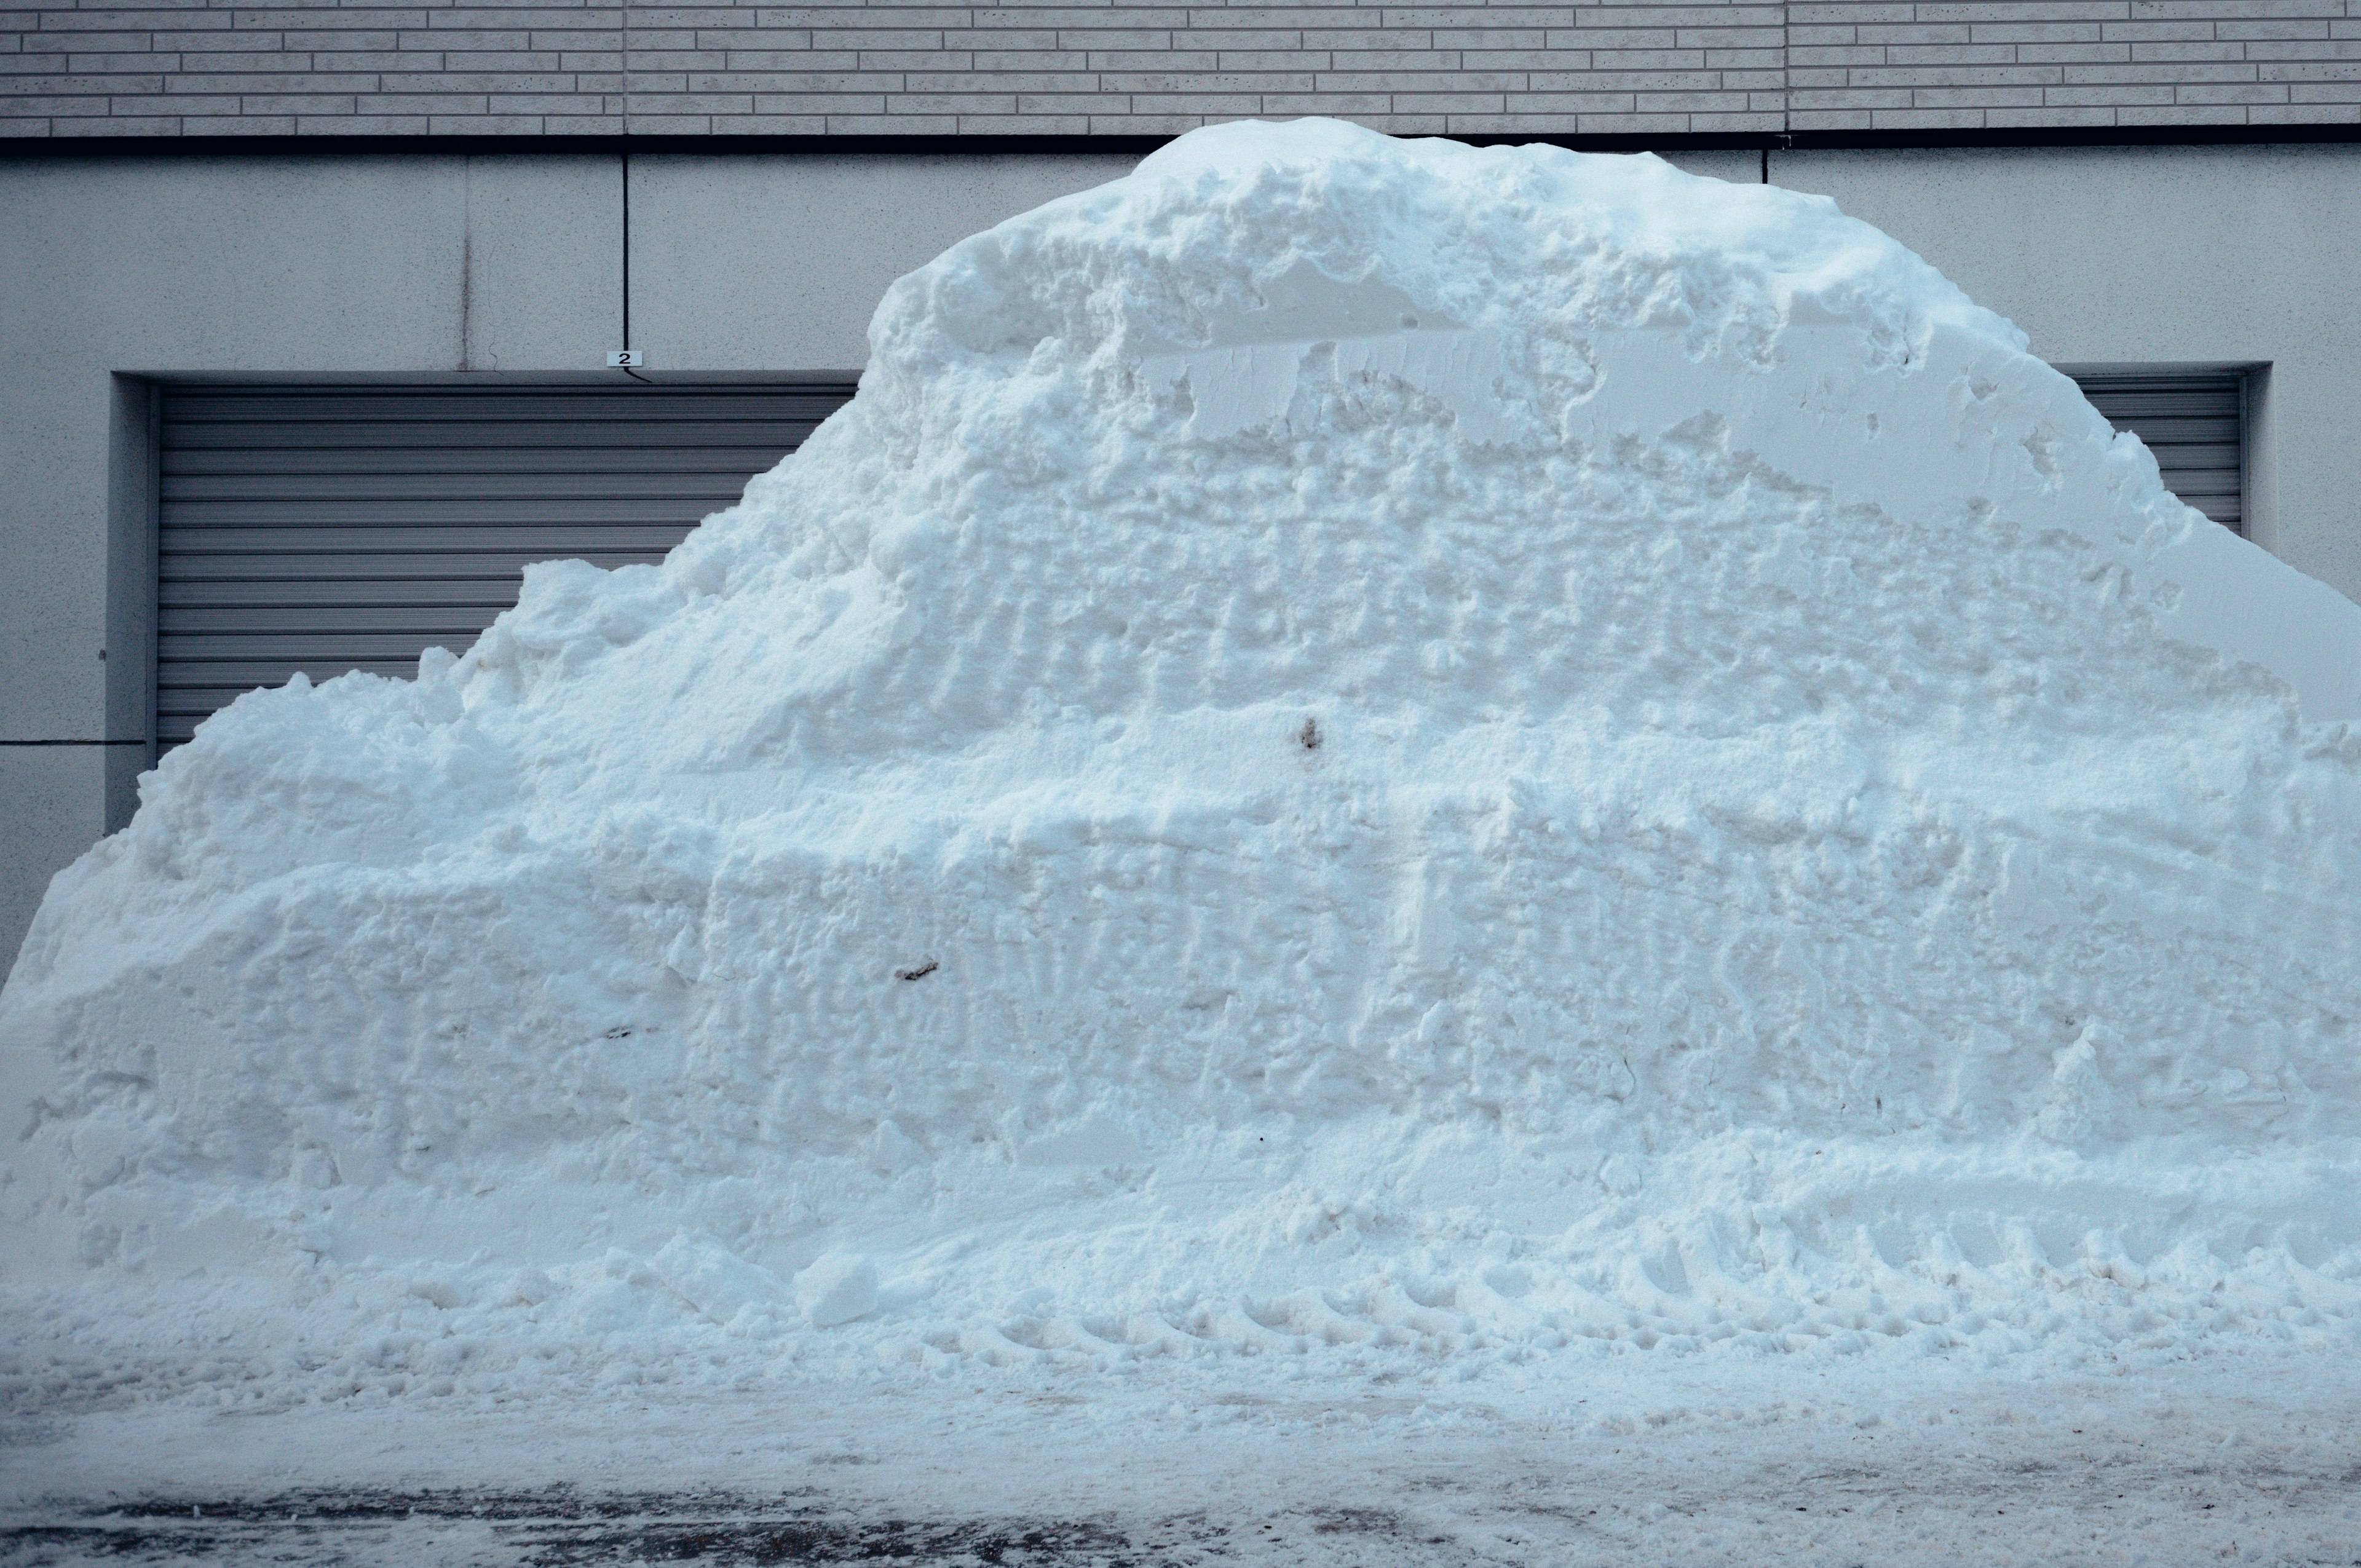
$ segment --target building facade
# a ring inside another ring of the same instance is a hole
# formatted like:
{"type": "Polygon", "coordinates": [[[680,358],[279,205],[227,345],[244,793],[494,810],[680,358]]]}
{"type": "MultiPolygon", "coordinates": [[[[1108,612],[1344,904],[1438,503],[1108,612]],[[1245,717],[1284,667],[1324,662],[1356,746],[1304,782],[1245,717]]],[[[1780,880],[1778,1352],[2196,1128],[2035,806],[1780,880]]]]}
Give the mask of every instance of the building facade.
{"type": "Polygon", "coordinates": [[[167,4],[125,6],[0,9],[0,328],[11,351],[0,414],[0,948],[13,956],[49,876],[131,814],[138,773],[241,685],[411,665],[425,644],[464,646],[538,554],[645,559],[793,444],[860,374],[869,313],[887,283],[971,231],[1125,171],[1160,139],[1218,118],[1334,115],[1394,132],[1656,152],[1696,172],[1821,192],[1910,245],[2089,385],[2102,410],[2151,439],[2189,499],[2301,569],[2361,598],[2361,13],[2340,0],[1944,0],[1940,3],[1633,5],[1057,6],[167,4]],[[606,363],[627,346],[643,360],[635,377],[606,363]]]}

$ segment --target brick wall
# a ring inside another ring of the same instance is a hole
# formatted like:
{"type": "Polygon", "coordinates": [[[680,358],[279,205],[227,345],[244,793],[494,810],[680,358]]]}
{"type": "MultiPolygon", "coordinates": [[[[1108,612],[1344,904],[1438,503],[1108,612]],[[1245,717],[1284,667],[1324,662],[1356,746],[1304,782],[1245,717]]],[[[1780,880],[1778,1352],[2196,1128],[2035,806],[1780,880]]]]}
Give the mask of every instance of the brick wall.
{"type": "Polygon", "coordinates": [[[1477,5],[1360,5],[1191,6],[1110,2],[1034,6],[593,5],[577,0],[105,0],[27,8],[0,8],[0,137],[664,134],[1163,136],[1217,118],[1332,114],[1394,131],[1468,135],[1776,136],[1784,132],[2361,123],[2361,0],[1930,0],[1927,3],[1477,5]]]}

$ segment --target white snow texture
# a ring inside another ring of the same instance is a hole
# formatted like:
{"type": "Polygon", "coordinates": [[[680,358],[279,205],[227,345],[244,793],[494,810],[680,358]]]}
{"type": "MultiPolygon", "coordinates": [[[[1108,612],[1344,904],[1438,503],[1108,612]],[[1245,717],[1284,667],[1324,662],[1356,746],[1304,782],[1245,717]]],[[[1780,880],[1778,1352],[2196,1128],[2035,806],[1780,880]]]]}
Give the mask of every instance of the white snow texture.
{"type": "Polygon", "coordinates": [[[968,238],[886,293],[858,398],[656,567],[533,566],[519,604],[460,657],[431,649],[413,682],[357,674],[244,696],[144,779],[137,817],[57,877],[0,1000],[0,1277],[27,1313],[163,1344],[186,1298],[239,1322],[344,1323],[298,1368],[326,1388],[506,1386],[636,1360],[913,1367],[1209,1357],[1527,1378],[1598,1355],[1981,1347],[2085,1355],[2245,1335],[2351,1342],[2361,1315],[2359,973],[2361,611],[2172,499],[2147,452],[1924,262],[1821,197],[1686,176],[1655,159],[1409,141],[1311,120],[1194,132],[1116,181],[968,238]]]}

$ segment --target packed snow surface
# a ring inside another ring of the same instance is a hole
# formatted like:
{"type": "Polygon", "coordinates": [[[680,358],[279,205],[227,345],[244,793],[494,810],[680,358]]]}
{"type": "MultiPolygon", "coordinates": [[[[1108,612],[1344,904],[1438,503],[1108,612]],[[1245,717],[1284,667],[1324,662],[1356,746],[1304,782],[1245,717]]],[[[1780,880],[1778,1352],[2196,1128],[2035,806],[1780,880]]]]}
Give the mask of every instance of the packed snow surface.
{"type": "Polygon", "coordinates": [[[519,604],[462,656],[430,650],[414,682],[355,674],[245,696],[145,778],[138,817],[56,879],[0,1001],[0,1273],[19,1316],[15,1387],[41,1398],[137,1374],[168,1387],[398,1393],[805,1367],[884,1376],[1029,1362],[1103,1376],[1183,1363],[1530,1382],[1616,1355],[1864,1351],[2175,1354],[2220,1336],[2351,1343],[2360,1320],[2361,997],[2361,609],[2192,512],[2015,329],[1825,198],[1689,177],[1655,159],[1409,141],[1307,121],[1195,132],[1117,180],[966,239],[887,292],[858,398],[656,567],[533,566],[519,604]]]}

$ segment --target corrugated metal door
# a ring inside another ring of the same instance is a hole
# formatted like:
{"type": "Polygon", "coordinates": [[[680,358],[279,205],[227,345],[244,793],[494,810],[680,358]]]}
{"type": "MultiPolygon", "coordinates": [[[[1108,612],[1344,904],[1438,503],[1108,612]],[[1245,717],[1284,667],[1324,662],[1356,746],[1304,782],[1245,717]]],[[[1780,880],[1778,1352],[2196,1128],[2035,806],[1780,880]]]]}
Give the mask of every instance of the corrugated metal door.
{"type": "Polygon", "coordinates": [[[2075,378],[2090,402],[2119,430],[2136,433],[2157,457],[2166,487],[2213,520],[2244,535],[2245,377],[2238,372],[2179,375],[2077,375],[2075,378]]]}
{"type": "Polygon", "coordinates": [[[409,387],[355,385],[181,385],[164,388],[160,400],[159,607],[155,723],[159,751],[186,740],[202,719],[249,687],[280,684],[300,669],[318,681],[354,669],[408,675],[427,645],[464,646],[516,598],[523,564],[575,556],[606,566],[657,560],[702,518],[736,501],[749,477],[771,467],[852,394],[850,383],[789,385],[409,387]]]}

